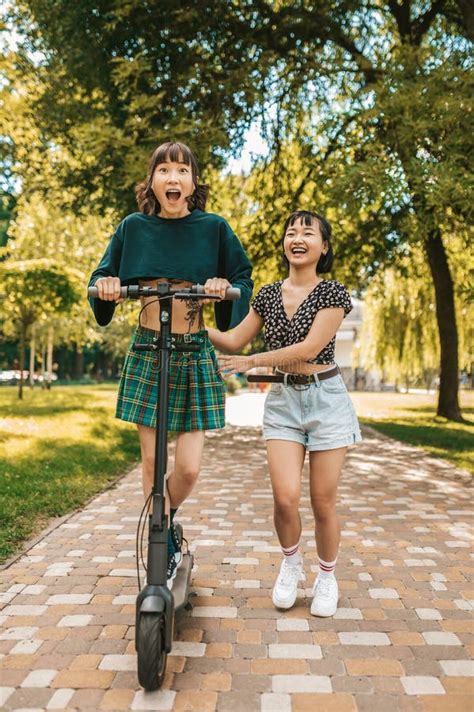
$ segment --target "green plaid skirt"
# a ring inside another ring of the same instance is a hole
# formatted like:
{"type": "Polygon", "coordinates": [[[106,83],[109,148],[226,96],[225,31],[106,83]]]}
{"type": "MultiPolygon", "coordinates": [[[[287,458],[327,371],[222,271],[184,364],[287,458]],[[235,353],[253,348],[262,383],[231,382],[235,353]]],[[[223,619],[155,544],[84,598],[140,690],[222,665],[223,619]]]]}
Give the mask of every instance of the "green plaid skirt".
{"type": "MultiPolygon", "coordinates": [[[[214,349],[205,330],[185,337],[202,344],[200,352],[171,352],[169,372],[169,399],[168,430],[178,432],[224,428],[225,422],[225,390],[214,349]]],[[[136,352],[132,350],[133,343],[151,343],[154,337],[158,336],[159,332],[140,326],[135,331],[130,342],[121,376],[116,411],[116,417],[123,420],[156,428],[158,384],[160,357],[157,352],[136,352]]],[[[175,335],[178,342],[184,342],[184,335],[175,335]]]]}

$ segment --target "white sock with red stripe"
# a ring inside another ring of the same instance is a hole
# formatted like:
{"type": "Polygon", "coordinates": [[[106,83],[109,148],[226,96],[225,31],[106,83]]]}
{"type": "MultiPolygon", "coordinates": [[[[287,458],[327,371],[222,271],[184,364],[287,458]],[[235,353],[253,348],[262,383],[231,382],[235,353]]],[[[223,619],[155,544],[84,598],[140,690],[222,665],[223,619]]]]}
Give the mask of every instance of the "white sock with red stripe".
{"type": "Polygon", "coordinates": [[[297,565],[301,563],[301,554],[299,550],[299,541],[297,544],[291,547],[285,548],[286,547],[281,547],[285,560],[288,564],[293,565],[297,565]]]}
{"type": "Polygon", "coordinates": [[[333,561],[327,562],[319,558],[319,567],[320,565],[319,573],[319,577],[323,578],[327,577],[334,576],[335,567],[336,567],[337,558],[333,561]]]}

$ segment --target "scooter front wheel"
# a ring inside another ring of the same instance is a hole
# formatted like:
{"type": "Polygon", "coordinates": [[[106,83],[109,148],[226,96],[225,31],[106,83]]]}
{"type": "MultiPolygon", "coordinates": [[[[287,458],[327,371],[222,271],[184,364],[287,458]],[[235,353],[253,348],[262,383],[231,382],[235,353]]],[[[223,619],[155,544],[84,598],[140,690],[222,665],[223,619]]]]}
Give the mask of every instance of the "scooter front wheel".
{"type": "Polygon", "coordinates": [[[141,686],[147,691],[152,691],[158,689],[161,685],[165,675],[167,659],[167,655],[165,651],[165,621],[162,613],[143,612],[139,614],[139,618],[137,634],[137,665],[138,679],[141,686]]]}

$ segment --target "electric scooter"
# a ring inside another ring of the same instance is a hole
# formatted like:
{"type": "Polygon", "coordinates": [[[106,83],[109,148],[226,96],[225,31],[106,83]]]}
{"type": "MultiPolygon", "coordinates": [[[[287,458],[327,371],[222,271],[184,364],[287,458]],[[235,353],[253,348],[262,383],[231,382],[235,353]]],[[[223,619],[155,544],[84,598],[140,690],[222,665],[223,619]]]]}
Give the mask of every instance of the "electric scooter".
{"type": "MultiPolygon", "coordinates": [[[[158,282],[156,287],[133,285],[121,287],[121,298],[137,299],[144,297],[156,297],[160,304],[160,332],[151,344],[134,344],[134,350],[159,352],[160,361],[157,387],[158,391],[156,429],[155,464],[154,482],[151,495],[152,510],[148,517],[148,547],[145,585],[137,597],[136,612],[135,646],[137,653],[137,667],[139,684],[147,691],[157,690],[161,685],[166,671],[167,656],[172,650],[174,612],[188,605],[193,558],[189,551],[184,553],[171,590],[167,587],[167,565],[168,517],[165,512],[164,490],[167,467],[167,442],[169,363],[171,351],[189,352],[201,350],[200,344],[191,342],[178,344],[171,333],[172,299],[216,299],[220,298],[205,293],[202,285],[194,285],[188,288],[172,287],[168,282],[158,282]]],[[[240,298],[240,290],[236,288],[227,288],[225,300],[236,300],[240,298]]],[[[175,527],[180,541],[184,540],[182,526],[176,522],[175,527]]],[[[98,287],[89,287],[88,297],[98,297],[98,287]]],[[[138,545],[141,516],[137,533],[137,569],[139,568],[138,545]]],[[[148,500],[141,513],[150,508],[148,500]]]]}

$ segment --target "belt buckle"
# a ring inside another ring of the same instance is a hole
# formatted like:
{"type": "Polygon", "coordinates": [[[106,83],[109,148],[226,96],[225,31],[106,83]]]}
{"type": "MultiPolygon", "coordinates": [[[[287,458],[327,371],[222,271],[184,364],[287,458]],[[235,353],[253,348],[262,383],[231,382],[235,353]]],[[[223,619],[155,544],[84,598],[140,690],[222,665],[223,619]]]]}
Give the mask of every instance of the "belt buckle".
{"type": "Polygon", "coordinates": [[[183,340],[186,344],[192,343],[192,334],[184,334],[183,337],[184,337],[183,340]]]}
{"type": "Polygon", "coordinates": [[[297,374],[289,374],[288,381],[295,390],[300,391],[307,389],[309,385],[309,381],[307,377],[305,382],[302,376],[297,374]]]}

